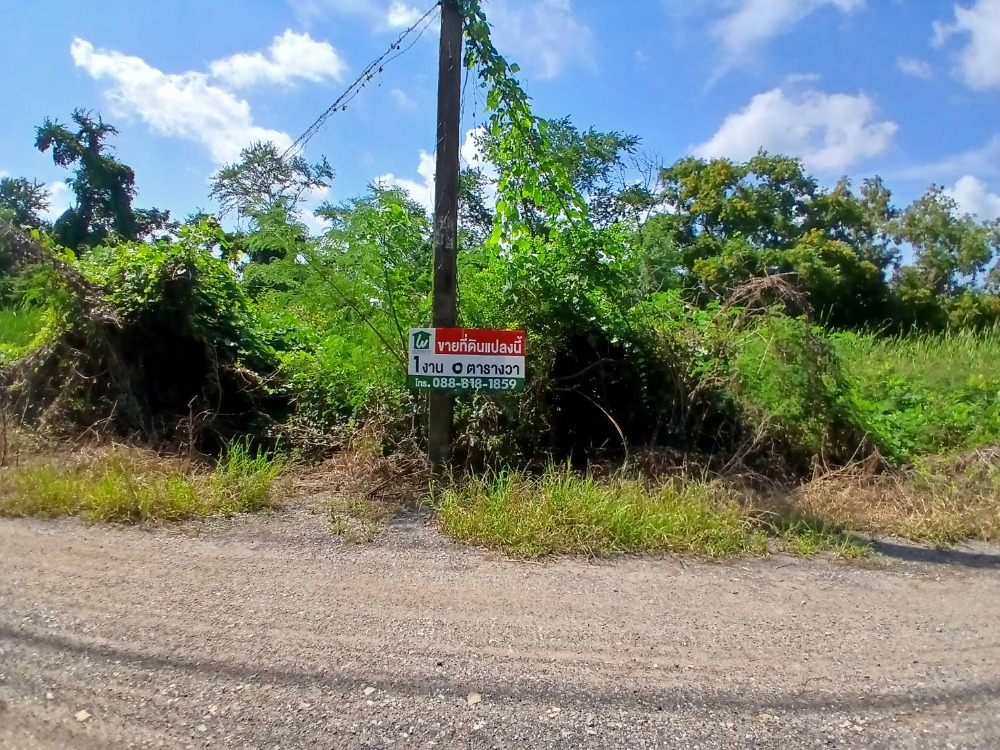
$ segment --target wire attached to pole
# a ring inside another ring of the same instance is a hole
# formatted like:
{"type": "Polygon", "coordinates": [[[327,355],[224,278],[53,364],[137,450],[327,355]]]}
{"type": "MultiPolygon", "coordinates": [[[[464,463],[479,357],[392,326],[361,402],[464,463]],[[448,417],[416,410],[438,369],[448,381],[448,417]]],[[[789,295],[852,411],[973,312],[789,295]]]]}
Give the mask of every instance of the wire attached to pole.
{"type": "Polygon", "coordinates": [[[399,37],[386,51],[367,66],[357,78],[348,87],[285,151],[281,156],[282,160],[302,151],[311,138],[315,136],[333,114],[340,110],[346,109],[346,105],[378,74],[382,72],[386,66],[404,54],[416,44],[430,25],[440,6],[438,1],[411,26],[401,33],[399,37]],[[404,49],[403,42],[419,28],[416,36],[404,49]]]}

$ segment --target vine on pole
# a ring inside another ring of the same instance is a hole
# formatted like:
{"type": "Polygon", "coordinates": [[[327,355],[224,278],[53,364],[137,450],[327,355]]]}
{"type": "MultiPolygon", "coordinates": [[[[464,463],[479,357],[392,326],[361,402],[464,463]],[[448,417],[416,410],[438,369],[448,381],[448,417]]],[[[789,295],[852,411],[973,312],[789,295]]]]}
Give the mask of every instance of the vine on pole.
{"type": "Polygon", "coordinates": [[[548,134],[548,122],[533,113],[529,98],[516,76],[520,69],[501,56],[492,41],[490,26],[479,0],[460,0],[465,27],[465,66],[478,69],[479,86],[486,92],[486,111],[489,115],[488,128],[498,145],[497,159],[506,166],[499,176],[497,189],[498,193],[493,234],[488,242],[493,245],[515,245],[529,233],[522,212],[522,201],[527,199],[557,222],[566,224],[588,221],[587,202],[573,185],[565,166],[556,159],[548,134]]]}

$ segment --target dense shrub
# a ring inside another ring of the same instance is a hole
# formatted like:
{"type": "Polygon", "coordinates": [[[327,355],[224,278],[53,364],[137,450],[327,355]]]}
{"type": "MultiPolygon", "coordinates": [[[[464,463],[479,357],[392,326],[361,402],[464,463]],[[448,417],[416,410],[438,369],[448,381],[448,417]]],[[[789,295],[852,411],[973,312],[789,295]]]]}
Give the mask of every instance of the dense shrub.
{"type": "MultiPolygon", "coordinates": [[[[207,249],[217,240],[218,230],[203,225],[183,228],[176,239],[149,243],[127,242],[99,246],[82,259],[37,237],[38,252],[49,260],[34,271],[27,301],[45,305],[43,328],[35,338],[35,349],[4,369],[4,397],[31,421],[76,428],[99,424],[108,429],[158,443],[202,436],[217,445],[230,436],[259,428],[262,403],[270,398],[260,379],[275,368],[274,352],[267,346],[255,314],[231,268],[207,249]]],[[[280,414],[281,405],[271,399],[267,408],[280,414]]]]}

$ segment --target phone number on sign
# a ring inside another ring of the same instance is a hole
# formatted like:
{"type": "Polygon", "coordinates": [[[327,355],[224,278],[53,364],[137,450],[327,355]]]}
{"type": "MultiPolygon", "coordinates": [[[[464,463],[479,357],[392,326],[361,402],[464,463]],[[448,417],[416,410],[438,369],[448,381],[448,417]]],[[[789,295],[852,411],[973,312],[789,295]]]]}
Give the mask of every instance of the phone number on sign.
{"type": "Polygon", "coordinates": [[[470,378],[448,377],[434,377],[432,381],[432,387],[443,389],[486,390],[505,391],[518,389],[520,380],[511,378],[470,378]]]}

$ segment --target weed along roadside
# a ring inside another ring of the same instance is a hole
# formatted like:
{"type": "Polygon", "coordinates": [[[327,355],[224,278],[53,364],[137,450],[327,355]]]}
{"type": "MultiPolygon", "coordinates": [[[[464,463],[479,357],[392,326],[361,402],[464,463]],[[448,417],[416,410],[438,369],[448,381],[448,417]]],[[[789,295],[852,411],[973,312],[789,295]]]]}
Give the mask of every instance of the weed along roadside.
{"type": "Polygon", "coordinates": [[[184,521],[201,518],[271,511],[278,508],[273,486],[283,467],[281,460],[250,450],[247,443],[231,443],[217,462],[193,467],[181,459],[165,457],[151,451],[121,446],[96,446],[81,452],[53,451],[43,457],[23,456],[17,464],[0,470],[0,515],[19,517],[36,516],[46,518],[77,516],[89,523],[143,524],[184,521]]]}

